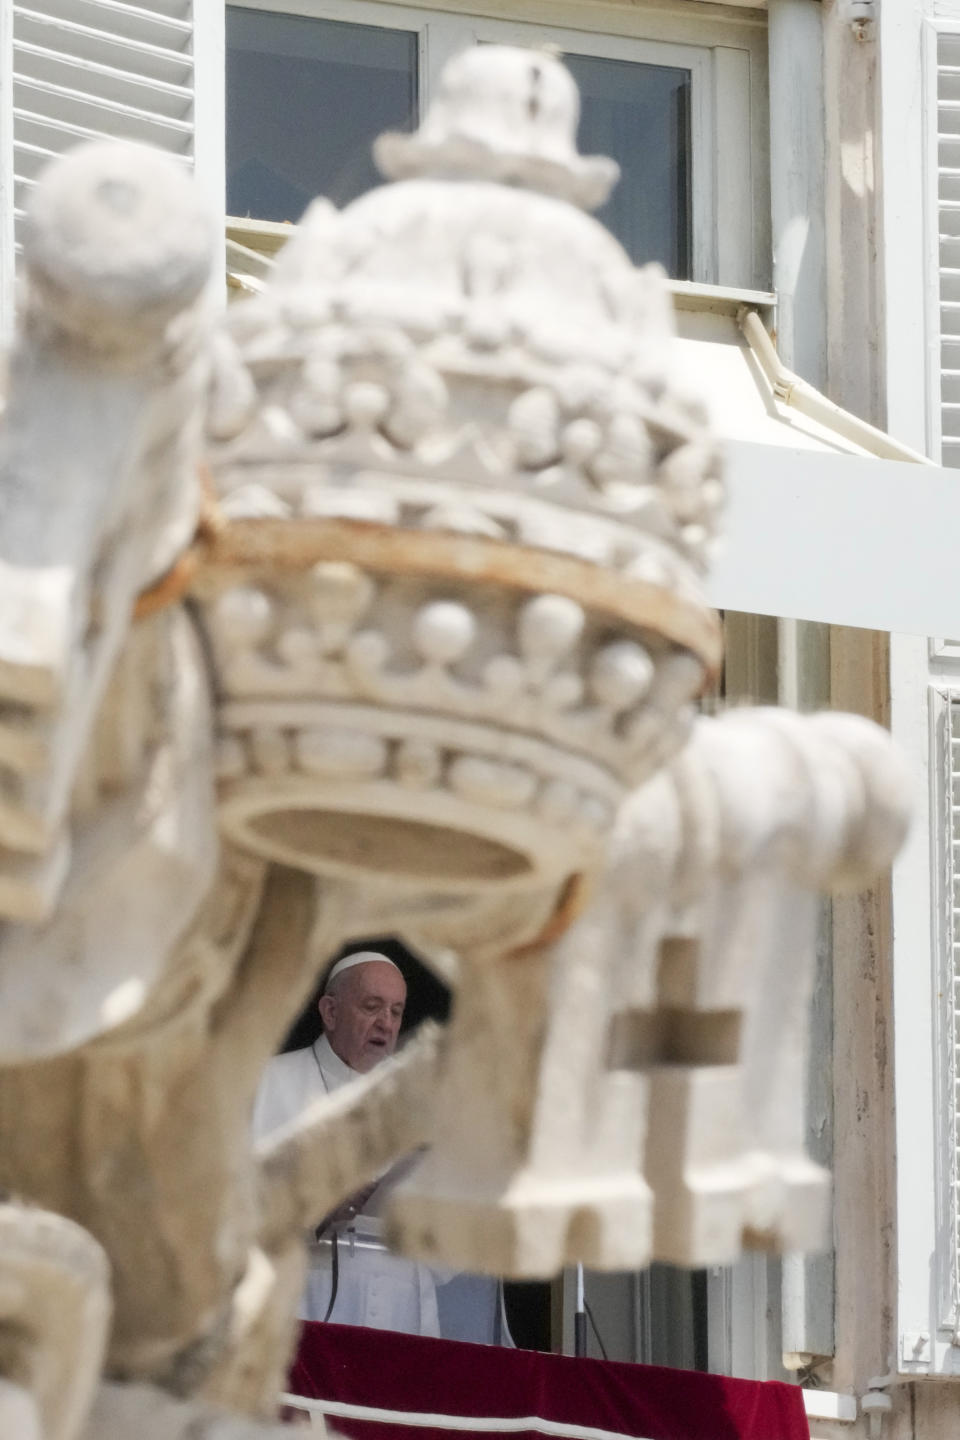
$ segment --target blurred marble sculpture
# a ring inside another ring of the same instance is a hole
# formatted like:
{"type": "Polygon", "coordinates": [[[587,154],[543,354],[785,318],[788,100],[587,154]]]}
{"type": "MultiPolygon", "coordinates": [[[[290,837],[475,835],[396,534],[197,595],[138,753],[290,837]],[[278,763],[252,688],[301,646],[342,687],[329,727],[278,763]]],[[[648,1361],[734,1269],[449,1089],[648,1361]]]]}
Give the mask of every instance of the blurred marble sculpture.
{"type": "Polygon", "coordinates": [[[305,1228],[402,1153],[429,1147],[393,1205],[393,1243],[438,1265],[542,1277],[573,1261],[625,1271],[659,1258],[696,1266],[732,1261],[744,1245],[809,1248],[823,1239],[829,1180],[802,1153],[802,1084],[817,891],[862,883],[888,865],[904,833],[906,781],[886,735],[854,717],[751,711],[698,720],[695,701],[720,663],[720,628],[700,589],[722,509],[723,481],[702,408],[672,368],[670,298],[657,268],[637,269],[590,214],[616,179],[613,163],[575,153],[577,93],[565,69],[545,55],[481,47],[456,59],[420,132],[382,137],[376,155],[390,182],[339,213],[322,199],[309,210],[260,296],[219,313],[215,224],[181,172],[151,152],[94,143],[53,164],[32,197],[0,460],[0,1434],[40,1440],[267,1437],[291,1344],[305,1228]],[[393,931],[415,946],[456,986],[454,1020],[252,1150],[249,1117],[259,1073],[332,952],[351,937],[393,931]]]}

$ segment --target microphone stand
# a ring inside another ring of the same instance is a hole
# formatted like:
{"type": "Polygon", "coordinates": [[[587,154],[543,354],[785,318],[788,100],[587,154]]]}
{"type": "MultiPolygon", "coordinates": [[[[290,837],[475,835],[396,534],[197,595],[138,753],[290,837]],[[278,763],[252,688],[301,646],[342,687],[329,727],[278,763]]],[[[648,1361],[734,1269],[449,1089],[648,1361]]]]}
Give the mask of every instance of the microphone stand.
{"type": "Polygon", "coordinates": [[[579,1263],[576,1267],[576,1281],[574,1323],[574,1357],[579,1358],[585,1358],[587,1354],[587,1317],[585,1303],[584,1278],[584,1267],[579,1263]]]}

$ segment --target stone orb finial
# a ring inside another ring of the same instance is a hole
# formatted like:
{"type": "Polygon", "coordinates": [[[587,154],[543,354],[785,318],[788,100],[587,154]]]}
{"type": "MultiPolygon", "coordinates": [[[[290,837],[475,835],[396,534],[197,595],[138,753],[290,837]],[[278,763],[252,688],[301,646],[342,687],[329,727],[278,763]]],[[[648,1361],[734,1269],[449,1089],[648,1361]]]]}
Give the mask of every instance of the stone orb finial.
{"type": "Polygon", "coordinates": [[[374,154],[380,169],[388,178],[399,179],[415,176],[448,176],[514,183],[551,194],[591,210],[604,202],[620,173],[615,162],[605,157],[581,157],[576,151],[576,132],[579,119],[579,94],[572,76],[558,60],[546,52],[490,45],[472,47],[454,58],[444,69],[438,94],[415,135],[386,134],[377,141],[374,154]]]}
{"type": "Polygon", "coordinates": [[[216,245],[216,229],[212,213],[187,173],[169,157],[146,147],[122,142],[98,141],[78,146],[54,162],[45,171],[31,198],[25,223],[24,256],[34,298],[59,327],[95,343],[98,335],[111,342],[158,325],[198,295],[210,276],[216,245]]]}

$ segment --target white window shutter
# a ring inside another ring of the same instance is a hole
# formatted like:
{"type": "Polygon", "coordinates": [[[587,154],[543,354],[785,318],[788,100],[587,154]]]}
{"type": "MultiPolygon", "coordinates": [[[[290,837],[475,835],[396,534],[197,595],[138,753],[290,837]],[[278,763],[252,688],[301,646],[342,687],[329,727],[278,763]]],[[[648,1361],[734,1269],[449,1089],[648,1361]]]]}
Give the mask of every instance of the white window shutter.
{"type": "MultiPolygon", "coordinates": [[[[908,1376],[960,1374],[960,638],[935,638],[891,636],[891,692],[894,732],[916,773],[916,813],[912,835],[894,869],[893,904],[894,968],[893,986],[896,1104],[897,1308],[895,1371],[908,1376]]],[[[926,310],[930,433],[934,445],[939,437],[944,466],[960,469],[960,23],[938,18],[925,21],[918,32],[923,78],[922,92],[925,193],[923,228],[929,302],[926,310]]]]}
{"type": "Polygon", "coordinates": [[[939,31],[936,42],[937,215],[939,238],[941,392],[940,399],[940,421],[943,465],[960,468],[960,34],[939,31]]]}
{"type": "MultiPolygon", "coordinates": [[[[896,1113],[894,1153],[878,1156],[879,1185],[887,1161],[895,1165],[895,1345],[889,1369],[903,1377],[960,1376],[960,631],[945,619],[926,636],[896,632],[890,636],[891,725],[914,775],[912,831],[893,868],[892,927],[892,1052],[896,1113]]],[[[885,282],[889,305],[888,397],[892,423],[935,454],[941,441],[943,466],[960,469],[960,17],[956,6],[936,6],[886,5],[882,37],[885,53],[882,140],[889,186],[885,206],[885,282]]],[[[943,474],[941,497],[952,494],[948,474],[943,474]]],[[[933,519],[944,526],[940,500],[933,519]]],[[[857,1077],[848,1071],[842,1083],[856,1085],[857,1077]]]]}
{"type": "MultiPolygon", "coordinates": [[[[6,0],[7,34],[0,33],[0,87],[12,96],[5,118],[0,117],[0,173],[13,180],[13,196],[0,184],[0,205],[11,206],[14,240],[31,187],[47,161],[83,140],[103,137],[131,140],[156,146],[194,170],[218,209],[223,205],[223,0],[25,0],[6,0]]],[[[10,237],[11,214],[0,217],[6,235],[10,237]]]]}
{"type": "Polygon", "coordinates": [[[897,1104],[897,1349],[894,1370],[905,1375],[960,1375],[960,671],[960,641],[894,636],[892,642],[893,731],[907,754],[917,779],[914,831],[894,871],[894,1025],[897,1104]]]}
{"type": "Polygon", "coordinates": [[[950,1339],[955,1346],[960,1328],[960,1112],[960,1073],[958,1069],[958,1047],[960,1043],[960,693],[949,691],[940,695],[942,724],[936,727],[935,755],[939,772],[936,789],[940,802],[937,808],[940,834],[938,916],[941,1013],[940,1033],[941,1159],[939,1167],[942,1191],[940,1198],[943,1240],[936,1276],[941,1326],[952,1331],[950,1339]]]}

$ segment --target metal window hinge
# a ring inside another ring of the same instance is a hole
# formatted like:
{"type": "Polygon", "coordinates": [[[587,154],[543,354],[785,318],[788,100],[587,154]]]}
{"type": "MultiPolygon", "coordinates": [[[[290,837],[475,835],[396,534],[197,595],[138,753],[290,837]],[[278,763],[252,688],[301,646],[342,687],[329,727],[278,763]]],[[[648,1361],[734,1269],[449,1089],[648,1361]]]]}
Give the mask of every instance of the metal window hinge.
{"type": "Polygon", "coordinates": [[[903,1332],[901,1338],[901,1359],[904,1364],[920,1364],[929,1365],[933,1357],[931,1336],[929,1332],[924,1330],[910,1330],[903,1332]]]}
{"type": "Polygon", "coordinates": [[[845,0],[845,11],[847,20],[857,41],[864,42],[873,38],[877,18],[879,10],[879,0],[845,0]]]}
{"type": "Polygon", "coordinates": [[[861,1412],[868,1418],[868,1433],[871,1440],[881,1440],[884,1416],[892,1410],[892,1400],[887,1391],[896,1379],[896,1375],[890,1374],[872,1377],[868,1382],[867,1389],[860,1401],[861,1412]]]}

